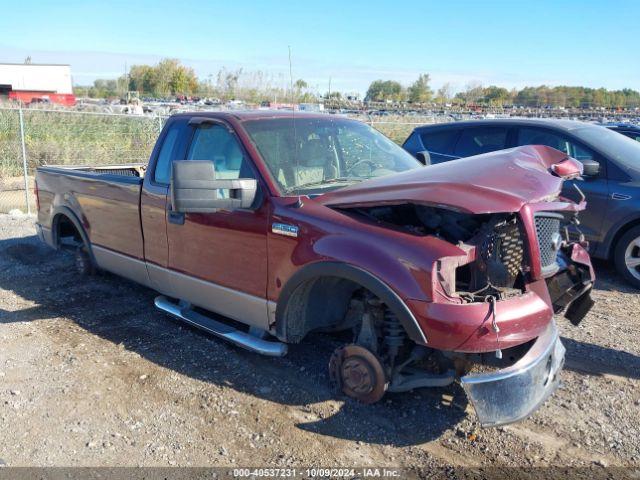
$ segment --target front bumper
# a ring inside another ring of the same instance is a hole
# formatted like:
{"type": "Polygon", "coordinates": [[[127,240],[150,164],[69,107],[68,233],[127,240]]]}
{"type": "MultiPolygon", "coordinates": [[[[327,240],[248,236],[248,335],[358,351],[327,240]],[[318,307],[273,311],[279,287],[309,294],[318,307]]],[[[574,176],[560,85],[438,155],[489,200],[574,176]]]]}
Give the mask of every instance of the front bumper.
{"type": "Polygon", "coordinates": [[[461,378],[461,383],[470,401],[474,407],[482,427],[495,426],[515,422],[529,416],[559,387],[559,373],[564,363],[565,349],[560,340],[555,322],[553,320],[544,332],[539,336],[525,355],[513,365],[495,372],[480,374],[471,374],[461,378]]]}

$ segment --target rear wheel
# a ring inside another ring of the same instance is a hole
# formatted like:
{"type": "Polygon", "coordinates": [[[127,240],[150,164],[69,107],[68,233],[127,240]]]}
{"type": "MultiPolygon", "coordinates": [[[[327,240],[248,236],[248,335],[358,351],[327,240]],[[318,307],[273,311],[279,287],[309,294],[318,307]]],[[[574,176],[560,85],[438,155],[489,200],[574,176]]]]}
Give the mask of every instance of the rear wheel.
{"type": "Polygon", "coordinates": [[[636,226],[625,233],[618,241],[615,247],[614,256],[614,260],[616,268],[623,277],[636,288],[640,288],[640,226],[636,226]]]}

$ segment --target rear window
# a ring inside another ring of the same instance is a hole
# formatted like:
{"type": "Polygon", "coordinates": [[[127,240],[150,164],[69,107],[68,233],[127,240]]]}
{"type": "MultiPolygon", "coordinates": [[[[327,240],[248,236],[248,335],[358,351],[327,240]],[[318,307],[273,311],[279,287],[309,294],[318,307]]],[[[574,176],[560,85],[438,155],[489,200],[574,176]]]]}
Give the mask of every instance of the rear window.
{"type": "Polygon", "coordinates": [[[448,155],[452,154],[455,143],[460,131],[461,130],[455,129],[453,130],[443,130],[421,133],[421,139],[423,144],[428,151],[432,153],[439,153],[448,155]]]}
{"type": "Polygon", "coordinates": [[[463,131],[457,144],[455,150],[455,156],[465,157],[487,153],[506,148],[507,132],[507,127],[484,127],[482,128],[472,128],[463,131]]]}

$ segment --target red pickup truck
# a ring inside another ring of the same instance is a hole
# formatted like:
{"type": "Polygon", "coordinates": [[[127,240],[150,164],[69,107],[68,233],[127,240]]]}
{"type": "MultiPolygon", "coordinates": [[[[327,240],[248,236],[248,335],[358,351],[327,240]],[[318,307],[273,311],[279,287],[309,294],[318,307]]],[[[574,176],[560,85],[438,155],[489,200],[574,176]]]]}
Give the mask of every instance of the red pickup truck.
{"type": "Polygon", "coordinates": [[[461,382],[483,425],[505,424],[529,416],[556,388],[565,353],[552,315],[560,312],[577,324],[592,306],[590,292],[595,277],[583,242],[571,243],[564,227],[586,206],[558,197],[563,179],[581,175],[581,164],[548,147],[530,146],[483,155],[482,161],[470,159],[425,168],[396,144],[363,123],[335,116],[261,111],[180,114],[169,117],[147,165],[124,165],[109,167],[42,167],[37,170],[38,233],[53,248],[75,248],[78,268],[85,274],[102,268],[159,291],[156,308],[254,352],[276,356],[285,355],[287,343],[298,343],[311,331],[347,331],[340,338],[351,339],[328,358],[331,380],[347,395],[367,403],[378,401],[387,390],[397,392],[461,382]]]}

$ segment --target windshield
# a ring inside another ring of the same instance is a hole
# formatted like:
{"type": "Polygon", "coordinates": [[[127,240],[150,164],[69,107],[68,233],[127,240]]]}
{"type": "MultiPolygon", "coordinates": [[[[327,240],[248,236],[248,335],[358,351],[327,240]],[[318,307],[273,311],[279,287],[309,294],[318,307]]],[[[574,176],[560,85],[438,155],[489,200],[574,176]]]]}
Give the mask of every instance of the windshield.
{"type": "Polygon", "coordinates": [[[422,167],[418,161],[396,144],[366,124],[348,119],[328,117],[326,118],[275,118],[245,121],[244,126],[260,153],[282,193],[286,195],[321,193],[373,178],[422,167]]]}
{"type": "Polygon", "coordinates": [[[632,171],[637,175],[640,170],[640,143],[623,135],[609,129],[597,126],[587,126],[572,131],[575,135],[587,144],[609,156],[616,164],[629,173],[632,171]]]}

